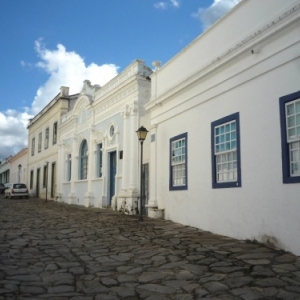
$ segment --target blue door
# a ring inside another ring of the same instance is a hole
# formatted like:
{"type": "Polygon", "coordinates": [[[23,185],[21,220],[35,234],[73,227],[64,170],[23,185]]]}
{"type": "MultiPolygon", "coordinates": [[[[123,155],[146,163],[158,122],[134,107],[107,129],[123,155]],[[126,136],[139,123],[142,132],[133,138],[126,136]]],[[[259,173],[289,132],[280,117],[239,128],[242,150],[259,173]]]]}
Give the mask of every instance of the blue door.
{"type": "Polygon", "coordinates": [[[110,165],[109,188],[109,203],[107,204],[111,205],[112,198],[115,194],[115,186],[116,168],[117,163],[116,160],[116,151],[110,153],[110,165]]]}

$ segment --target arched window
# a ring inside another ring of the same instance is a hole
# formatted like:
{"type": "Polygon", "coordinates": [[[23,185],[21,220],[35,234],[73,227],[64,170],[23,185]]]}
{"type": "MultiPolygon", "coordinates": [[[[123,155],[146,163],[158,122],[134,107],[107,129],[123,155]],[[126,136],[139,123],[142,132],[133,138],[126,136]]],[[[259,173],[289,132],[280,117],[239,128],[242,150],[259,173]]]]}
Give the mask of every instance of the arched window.
{"type": "Polygon", "coordinates": [[[87,141],[85,140],[83,140],[81,144],[80,151],[80,179],[87,179],[88,165],[88,148],[87,141]]]}

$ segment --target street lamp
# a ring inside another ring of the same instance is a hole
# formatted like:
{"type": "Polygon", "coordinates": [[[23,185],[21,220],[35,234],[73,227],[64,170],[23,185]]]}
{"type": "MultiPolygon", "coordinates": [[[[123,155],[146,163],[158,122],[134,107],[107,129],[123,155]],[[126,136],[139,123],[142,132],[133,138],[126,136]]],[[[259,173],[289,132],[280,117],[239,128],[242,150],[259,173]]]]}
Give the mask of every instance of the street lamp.
{"type": "Polygon", "coordinates": [[[19,173],[18,171],[18,183],[20,183],[20,174],[22,166],[20,163],[18,166],[19,173]]]}
{"type": "Polygon", "coordinates": [[[142,221],[143,219],[142,204],[143,194],[142,173],[143,155],[143,143],[146,138],[148,131],[147,129],[142,126],[136,131],[136,132],[141,145],[141,154],[140,171],[140,216],[139,220],[142,221]]]}
{"type": "Polygon", "coordinates": [[[46,197],[45,202],[47,202],[47,194],[48,180],[48,166],[49,162],[47,160],[46,162],[46,168],[45,181],[46,193],[46,197]]]}

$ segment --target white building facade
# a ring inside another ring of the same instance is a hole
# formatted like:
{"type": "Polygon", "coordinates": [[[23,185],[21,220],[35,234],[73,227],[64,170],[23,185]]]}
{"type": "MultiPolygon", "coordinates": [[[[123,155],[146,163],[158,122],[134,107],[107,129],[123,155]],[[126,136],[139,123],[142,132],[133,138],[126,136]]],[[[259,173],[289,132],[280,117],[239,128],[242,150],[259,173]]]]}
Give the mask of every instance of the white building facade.
{"type": "Polygon", "coordinates": [[[58,158],[58,145],[59,133],[58,129],[61,116],[67,113],[73,106],[79,94],[69,95],[69,87],[61,87],[57,96],[53,99],[28,123],[28,163],[27,170],[28,186],[31,196],[40,197],[38,198],[55,200],[57,196],[58,158]]]}
{"type": "Polygon", "coordinates": [[[10,158],[10,182],[13,183],[23,183],[27,185],[28,185],[27,179],[27,175],[28,155],[28,148],[24,148],[16,154],[10,158]]]}
{"type": "Polygon", "coordinates": [[[10,182],[10,169],[11,165],[10,160],[12,156],[8,156],[10,157],[3,159],[0,163],[0,183],[6,183],[10,182]]]}
{"type": "Polygon", "coordinates": [[[300,255],[300,241],[299,237],[300,225],[300,97],[300,0],[244,0],[160,69],[152,74],[151,101],[146,106],[146,110],[151,113],[151,145],[149,214],[154,217],[159,214],[170,220],[239,239],[255,239],[300,255]]]}
{"type": "MultiPolygon", "coordinates": [[[[149,119],[145,114],[144,105],[149,102],[151,85],[149,77],[153,71],[140,60],[136,60],[117,76],[103,86],[92,85],[87,79],[73,109],[61,118],[61,125],[59,126],[60,136],[58,155],[60,170],[58,174],[58,200],[67,203],[104,208],[109,207],[128,214],[138,214],[139,184],[139,143],[135,131],[142,125],[147,126],[149,119]]],[[[150,162],[148,152],[146,151],[144,163],[150,162]]]]}

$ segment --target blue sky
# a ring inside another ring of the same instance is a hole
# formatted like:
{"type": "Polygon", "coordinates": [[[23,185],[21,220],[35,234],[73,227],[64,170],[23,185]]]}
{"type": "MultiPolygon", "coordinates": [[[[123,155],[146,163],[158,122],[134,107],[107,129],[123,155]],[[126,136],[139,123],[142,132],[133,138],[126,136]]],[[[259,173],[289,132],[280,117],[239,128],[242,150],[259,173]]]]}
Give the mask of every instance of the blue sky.
{"type": "Polygon", "coordinates": [[[104,84],[123,70],[135,59],[143,59],[150,68],[154,60],[159,60],[164,64],[180,51],[236,4],[240,0],[84,0],[0,0],[0,69],[1,91],[0,120],[0,160],[15,154],[27,145],[27,120],[37,113],[58,94],[60,86],[69,86],[71,94],[80,92],[83,80],[88,79],[94,84],[104,84]]]}

